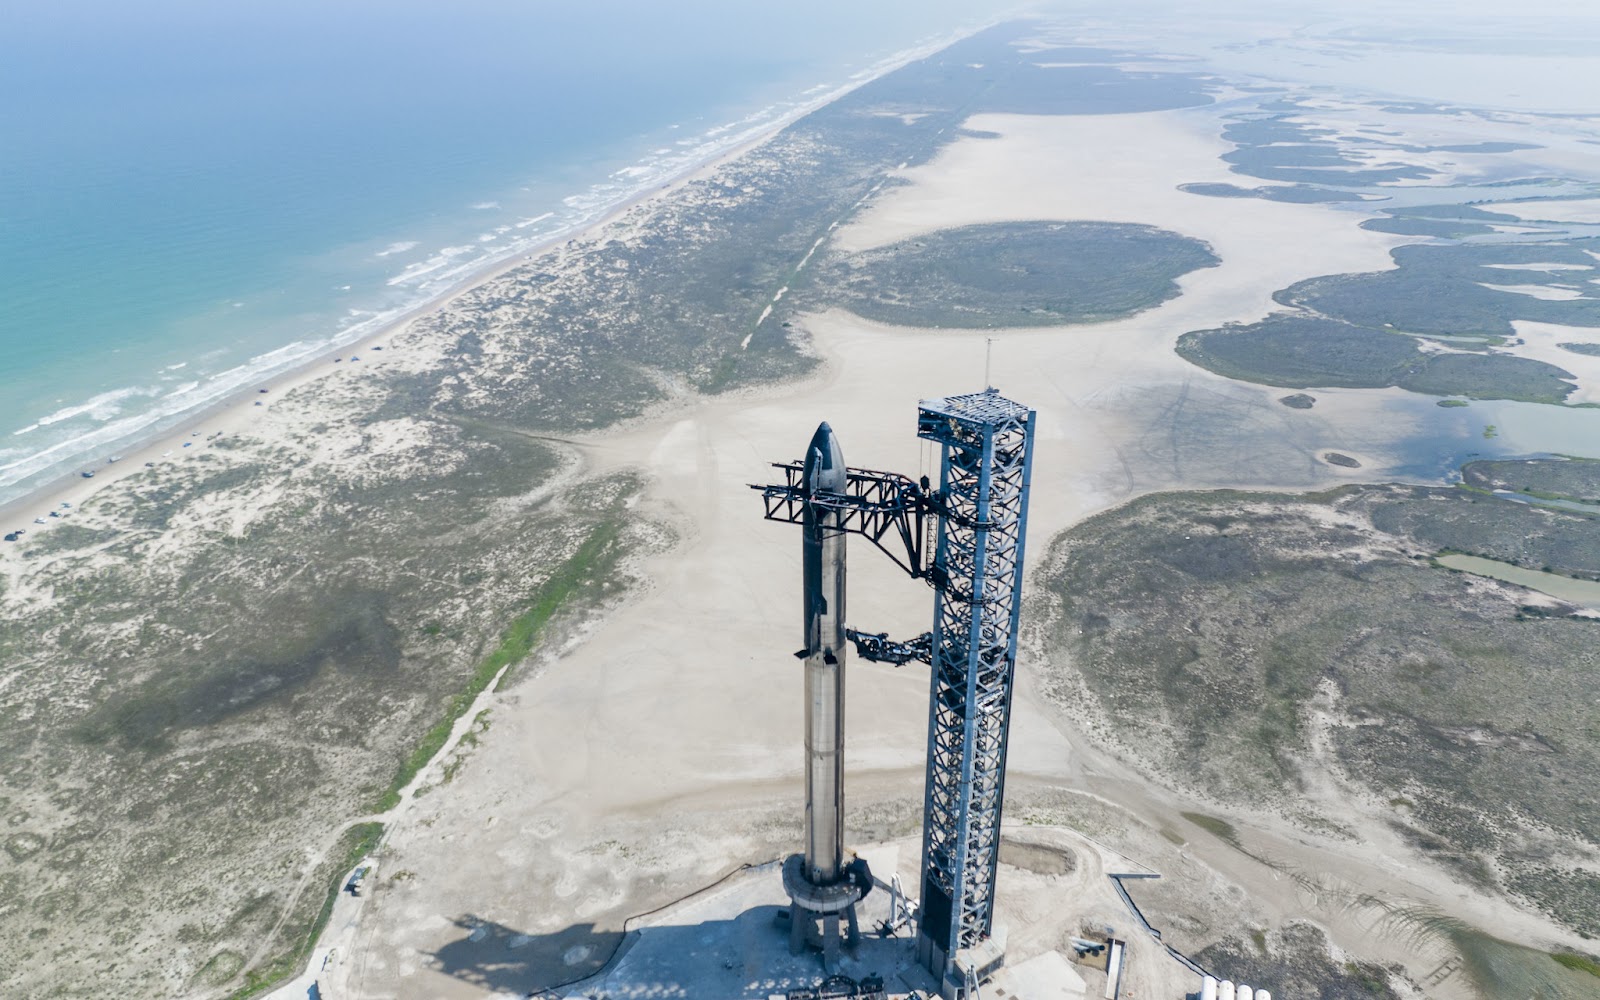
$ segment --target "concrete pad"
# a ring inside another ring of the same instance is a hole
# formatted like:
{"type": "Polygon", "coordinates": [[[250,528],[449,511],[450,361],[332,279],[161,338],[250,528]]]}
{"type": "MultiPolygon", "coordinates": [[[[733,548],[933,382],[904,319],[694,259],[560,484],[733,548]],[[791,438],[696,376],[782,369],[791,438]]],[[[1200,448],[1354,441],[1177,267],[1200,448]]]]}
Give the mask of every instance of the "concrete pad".
{"type": "MultiPolygon", "coordinates": [[[[811,952],[797,956],[789,954],[787,932],[775,923],[776,914],[786,911],[788,903],[776,864],[745,872],[717,889],[671,908],[637,930],[627,950],[608,972],[569,988],[566,995],[574,1000],[595,996],[639,998],[694,998],[698,1000],[761,1000],[794,989],[817,987],[826,976],[819,953],[811,952]]],[[[860,905],[864,938],[854,954],[844,954],[838,972],[857,980],[874,973],[890,983],[915,962],[914,941],[908,936],[884,939],[871,932],[888,914],[889,894],[880,890],[870,894],[860,905]]]]}
{"type": "Polygon", "coordinates": [[[856,850],[856,856],[866,861],[875,880],[888,886],[895,874],[901,874],[903,882],[909,882],[916,873],[898,873],[900,851],[897,844],[889,843],[856,850]]]}
{"type": "Polygon", "coordinates": [[[993,978],[983,992],[986,997],[994,997],[1003,1000],[1083,1000],[1087,995],[1087,985],[1069,960],[1059,952],[1053,951],[1038,955],[1018,965],[1005,968],[993,978]]]}

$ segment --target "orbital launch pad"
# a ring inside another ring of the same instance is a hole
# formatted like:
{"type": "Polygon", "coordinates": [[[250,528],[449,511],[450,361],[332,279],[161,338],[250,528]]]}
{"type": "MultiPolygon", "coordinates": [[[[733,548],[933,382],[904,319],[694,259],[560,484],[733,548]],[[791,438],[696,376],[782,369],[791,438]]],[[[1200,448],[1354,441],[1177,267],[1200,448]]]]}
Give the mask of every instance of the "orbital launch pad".
{"type": "Polygon", "coordinates": [[[817,427],[803,460],[774,466],[784,472],[784,483],[752,487],[762,492],[766,518],[802,526],[803,568],[802,606],[805,707],[805,814],[803,850],[782,865],[791,950],[816,947],[831,971],[842,948],[856,948],[860,939],[856,906],[874,884],[864,862],[845,863],[843,843],[843,761],[846,640],[869,662],[927,662],[931,671],[920,898],[915,906],[918,959],[945,998],[970,997],[1004,962],[1003,936],[992,926],[1013,684],[1035,412],[988,389],[919,403],[916,436],[940,445],[939,482],[845,466],[838,438],[826,422],[817,427]],[[913,577],[933,587],[933,629],[905,642],[846,627],[845,540],[851,533],[865,538],[913,577]]]}

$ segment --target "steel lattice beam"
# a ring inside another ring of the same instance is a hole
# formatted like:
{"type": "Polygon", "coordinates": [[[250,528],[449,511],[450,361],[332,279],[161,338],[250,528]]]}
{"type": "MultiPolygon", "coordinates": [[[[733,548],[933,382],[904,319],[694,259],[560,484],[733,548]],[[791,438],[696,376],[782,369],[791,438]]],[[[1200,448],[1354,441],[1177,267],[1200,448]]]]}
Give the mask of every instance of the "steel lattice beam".
{"type": "Polygon", "coordinates": [[[750,485],[762,494],[765,519],[799,524],[808,505],[814,509],[838,513],[835,530],[863,536],[915,579],[927,577],[925,520],[935,512],[933,499],[928,495],[926,477],[919,483],[899,474],[854,468],[848,469],[845,492],[809,494],[803,484],[803,462],[771,463],[785,474],[784,484],[750,485]],[[900,545],[892,548],[883,541],[892,534],[900,545]]]}
{"type": "Polygon", "coordinates": [[[918,436],[941,444],[940,516],[933,566],[928,574],[936,589],[933,641],[918,955],[923,964],[943,981],[958,951],[982,944],[992,929],[1007,744],[1018,627],[1034,412],[991,391],[924,402],[919,407],[918,436]]]}

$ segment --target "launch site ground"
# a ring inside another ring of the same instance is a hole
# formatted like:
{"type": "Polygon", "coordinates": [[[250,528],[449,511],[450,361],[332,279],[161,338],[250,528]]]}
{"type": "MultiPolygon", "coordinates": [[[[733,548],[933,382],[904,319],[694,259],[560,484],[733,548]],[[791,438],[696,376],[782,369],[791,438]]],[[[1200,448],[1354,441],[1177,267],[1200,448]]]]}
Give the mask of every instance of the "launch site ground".
{"type": "MultiPolygon", "coordinates": [[[[1224,30],[1031,22],[995,27],[877,80],[575,241],[489,279],[383,341],[369,368],[322,365],[206,422],[198,456],[75,487],[78,515],[0,551],[0,991],[9,996],[261,997],[333,949],[318,984],[327,998],[748,996],[804,977],[768,920],[782,893],[768,865],[800,839],[800,677],[794,661],[799,546],[748,491],[829,420],[854,466],[928,473],[913,427],[919,398],[980,390],[990,338],[993,384],[1038,410],[1024,632],[1012,726],[1000,901],[1016,976],[1108,927],[1131,949],[1125,996],[1174,1000],[1200,986],[1163,948],[1278,997],[1546,1000],[1600,996],[1597,652],[1600,494],[1588,460],[1600,455],[1600,279],[1594,119],[1377,96],[1352,83],[1290,84],[1232,48],[1239,75],[1213,70],[1224,30]],[[1110,269],[1050,271],[1050,283],[1118,281],[1105,301],[1038,295],[1021,319],[1006,283],[1065,249],[1105,253],[1110,269]],[[1161,943],[1141,928],[1106,876],[1122,864],[1162,877],[1124,882],[1161,943]],[[379,864],[354,911],[338,887],[366,856],[379,864]],[[873,299],[858,274],[904,283],[897,297],[873,299]],[[961,293],[928,302],[928,268],[961,293]]],[[[914,886],[927,735],[926,667],[849,664],[846,844],[887,853],[914,886]]],[[[850,624],[909,637],[929,628],[927,587],[864,555],[852,561],[850,624]]],[[[1294,57],[1346,50],[1297,35],[1294,57]]]]}
{"type": "MultiPolygon", "coordinates": [[[[567,996],[671,996],[673,984],[686,996],[766,997],[793,989],[814,988],[819,978],[815,955],[790,955],[784,934],[773,926],[773,916],[787,904],[770,865],[741,871],[722,883],[641,922],[638,931],[601,974],[565,988],[567,996]]],[[[1125,868],[1126,861],[1063,828],[1028,827],[1009,841],[1002,888],[1002,919],[1013,960],[1005,974],[991,983],[992,995],[1070,999],[1103,994],[1106,973],[1070,963],[1061,953],[1073,954],[1071,939],[1086,932],[1104,934],[1108,927],[1129,927],[1127,912],[1104,873],[1125,868]],[[1069,893],[1077,901],[1070,916],[1058,903],[1069,893]]],[[[872,933],[841,965],[838,973],[859,980],[877,974],[892,998],[932,989],[932,980],[915,962],[912,927],[901,927],[892,938],[872,933]]],[[[1166,995],[1185,986],[1189,973],[1156,947],[1138,951],[1123,975],[1128,991],[1140,996],[1166,995]]],[[[875,870],[915,877],[919,839],[910,837],[861,852],[875,870]]],[[[864,925],[873,929],[890,916],[890,895],[879,890],[863,906],[864,925]]]]}

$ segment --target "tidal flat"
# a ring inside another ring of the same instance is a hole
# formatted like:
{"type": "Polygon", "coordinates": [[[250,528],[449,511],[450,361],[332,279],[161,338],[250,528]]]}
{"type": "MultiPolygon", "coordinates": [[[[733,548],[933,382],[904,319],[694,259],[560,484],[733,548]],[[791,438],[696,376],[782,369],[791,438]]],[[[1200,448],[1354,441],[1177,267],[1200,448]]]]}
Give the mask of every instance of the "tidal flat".
{"type": "MultiPolygon", "coordinates": [[[[1467,449],[1489,456],[1587,448],[1590,410],[1498,401],[1442,410],[1399,389],[1319,391],[1311,411],[1278,404],[1277,393],[1194,366],[1172,350],[1180,332],[1258,320],[1280,290],[1318,275],[1372,273],[1402,236],[1365,230],[1332,200],[1206,197],[1180,188],[1231,176],[1214,110],[1221,82],[1177,63],[1156,71],[1030,25],[997,27],[879,79],[606,225],[481,284],[362,356],[263,404],[260,417],[100,490],[66,524],[35,533],[4,553],[0,749],[19,765],[0,776],[8,832],[0,959],[23,995],[249,996],[263,992],[305,958],[342,865],[383,823],[382,873],[331,974],[353,996],[460,996],[545,987],[602,964],[630,918],[794,842],[798,724],[786,622],[794,550],[762,524],[745,488],[826,417],[845,433],[851,463],[917,471],[911,419],[917,397],[972,389],[993,326],[996,383],[1041,411],[1034,552],[1083,517],[1148,491],[1226,485],[1319,490],[1351,477],[1441,479],[1467,449]],[[865,298],[831,299],[825,276],[883,247],[978,226],[1022,235],[1069,223],[1087,255],[1097,235],[1137,232],[1159,266],[1106,321],[1007,329],[1006,281],[964,241],[934,240],[951,264],[982,276],[958,326],[930,329],[925,311],[873,318],[865,298]]],[[[1485,781],[1461,804],[1440,792],[1452,773],[1423,773],[1416,814],[1372,827],[1396,857],[1428,857],[1434,889],[1491,901],[1474,919],[1513,925],[1533,940],[1569,940],[1573,918],[1551,894],[1573,831],[1590,821],[1564,756],[1520,793],[1552,814],[1548,851],[1498,855],[1503,785],[1528,741],[1593,748],[1570,698],[1548,726],[1487,722],[1488,744],[1402,704],[1372,706],[1439,769],[1462,740],[1485,781]]],[[[1230,700],[1236,726],[1193,732],[1180,704],[1151,728],[1215,750],[1215,767],[1253,792],[1234,827],[1253,850],[1262,801],[1321,831],[1330,868],[1349,861],[1338,829],[1293,800],[1296,737],[1323,724],[1305,690],[1334,668],[1312,657],[1280,669],[1263,700],[1230,700]]],[[[1594,624],[1399,556],[1378,554],[1369,569],[1391,597],[1426,579],[1415,615],[1485,644],[1427,682],[1478,706],[1492,693],[1452,688],[1475,665],[1526,680],[1501,640],[1506,609],[1568,674],[1594,624]]],[[[851,687],[871,726],[852,730],[852,829],[866,839],[905,836],[919,797],[927,683],[913,672],[861,670],[851,687]]],[[[1443,536],[1501,558],[1588,572],[1593,526],[1553,534],[1505,501],[1446,490],[1441,520],[1406,486],[1373,487],[1372,530],[1427,554],[1443,536]]],[[[1047,690],[1019,692],[1014,794],[1022,817],[1038,789],[1078,782],[1132,801],[1150,784],[1123,761],[1088,779],[1082,761],[1127,745],[1118,730],[1078,726],[1055,683],[1120,671],[1116,656],[1081,663],[1030,659],[1047,690]]],[[[1288,592],[1238,597],[1244,629],[1259,598],[1292,607],[1312,648],[1359,626],[1367,581],[1323,535],[1319,499],[1250,493],[1207,515],[1299,532],[1314,548],[1256,562],[1317,563],[1308,604],[1288,592]]],[[[1235,850],[1154,832],[1214,805],[1186,799],[1150,807],[1137,846],[1195,885],[1271,896],[1275,879],[1223,873],[1235,850]]],[[[1089,568],[1130,607],[1214,564],[1215,586],[1234,586],[1226,542],[1170,547],[1176,569],[1145,548],[1089,568]]],[[[861,564],[861,614],[909,633],[926,627],[926,592],[861,564]]],[[[1278,952],[1314,971],[1333,948],[1384,949],[1331,917],[1326,942],[1285,933],[1278,952]]],[[[1160,663],[1173,604],[1120,617],[1136,664],[1160,663]]],[[[1393,749],[1353,722],[1338,751],[1394,785],[1393,749]]],[[[1219,701],[1249,680],[1239,663],[1212,657],[1198,691],[1219,701]]],[[[1389,878],[1382,861],[1363,859],[1350,877],[1369,886],[1389,878]]],[[[1088,795],[1063,823],[1116,811],[1088,795]]],[[[1516,692],[1537,709],[1567,688],[1516,692]]],[[[1239,941],[1233,926],[1194,943],[1239,941]]]]}

